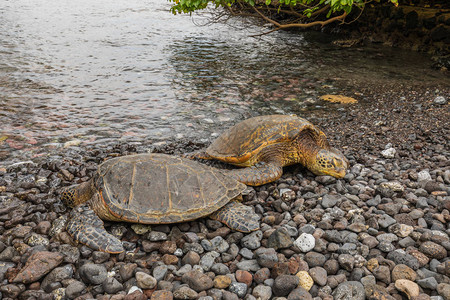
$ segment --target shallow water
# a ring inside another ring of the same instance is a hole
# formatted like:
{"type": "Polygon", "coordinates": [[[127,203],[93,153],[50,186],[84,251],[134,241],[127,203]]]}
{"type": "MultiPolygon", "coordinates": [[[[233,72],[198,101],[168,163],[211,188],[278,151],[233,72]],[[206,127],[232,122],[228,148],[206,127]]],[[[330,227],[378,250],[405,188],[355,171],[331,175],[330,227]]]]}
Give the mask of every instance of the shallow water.
{"type": "Polygon", "coordinates": [[[257,38],[249,37],[262,29],[233,19],[226,24],[198,25],[208,23],[208,15],[204,14],[174,16],[169,12],[170,2],[154,0],[80,1],[22,0],[4,0],[0,6],[0,119],[2,123],[0,135],[0,164],[5,165],[14,162],[55,153],[65,145],[112,143],[119,140],[130,141],[183,139],[204,140],[213,137],[227,127],[248,116],[271,113],[302,113],[327,109],[327,104],[316,100],[323,94],[349,92],[352,82],[396,82],[410,84],[429,82],[433,84],[449,82],[445,75],[431,69],[429,58],[420,54],[379,47],[343,49],[330,45],[321,34],[303,34],[291,32],[277,32],[257,38]]]}

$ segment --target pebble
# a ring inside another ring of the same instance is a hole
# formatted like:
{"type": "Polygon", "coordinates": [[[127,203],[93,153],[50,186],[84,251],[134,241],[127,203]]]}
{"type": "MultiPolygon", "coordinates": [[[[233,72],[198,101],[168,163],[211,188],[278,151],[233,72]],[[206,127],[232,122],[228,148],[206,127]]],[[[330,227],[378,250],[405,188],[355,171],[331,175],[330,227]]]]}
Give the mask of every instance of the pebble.
{"type": "MultiPolygon", "coordinates": [[[[325,286],[327,282],[327,272],[324,268],[320,267],[314,267],[309,270],[309,274],[315,283],[320,286],[325,286]]],[[[304,288],[307,290],[309,289],[304,288]]]]}
{"type": "Polygon", "coordinates": [[[274,248],[260,248],[254,252],[255,257],[258,264],[262,267],[272,268],[278,262],[278,258],[277,253],[274,248]]]}
{"type": "Polygon", "coordinates": [[[437,289],[438,282],[437,282],[436,278],[432,277],[428,277],[428,278],[421,279],[417,281],[417,284],[424,289],[428,289],[435,290],[437,289]]]}
{"type": "Polygon", "coordinates": [[[80,296],[84,293],[86,289],[86,285],[82,282],[78,281],[73,281],[66,287],[65,292],[66,296],[70,299],[74,299],[80,296]]]}
{"type": "Polygon", "coordinates": [[[316,241],[313,235],[307,233],[303,233],[294,241],[294,245],[301,251],[305,253],[306,253],[314,249],[316,241]]]}
{"type": "Polygon", "coordinates": [[[263,235],[262,231],[260,230],[258,230],[254,232],[245,236],[245,237],[241,239],[241,244],[242,246],[251,250],[253,250],[258,249],[261,245],[260,241],[261,242],[263,235]]]}
{"type": "Polygon", "coordinates": [[[450,284],[448,283],[439,283],[437,287],[437,290],[439,294],[440,295],[446,300],[450,299],[450,284]]]}
{"type": "Polygon", "coordinates": [[[391,278],[393,282],[394,282],[400,279],[406,279],[414,282],[415,281],[417,277],[417,273],[412,269],[406,265],[402,264],[399,264],[395,265],[392,271],[392,275],[391,278]]]}
{"type": "Polygon", "coordinates": [[[260,284],[253,289],[252,294],[255,297],[260,300],[267,300],[271,299],[272,295],[272,287],[260,284]]]}
{"type": "Polygon", "coordinates": [[[420,292],[419,287],[417,284],[409,280],[405,279],[398,279],[400,280],[395,281],[395,288],[400,291],[404,293],[408,296],[408,300],[414,297],[418,297],[420,292]]]}
{"type": "Polygon", "coordinates": [[[246,295],[247,289],[247,284],[239,282],[232,282],[229,287],[229,291],[237,295],[240,299],[244,297],[246,295]]]}
{"type": "Polygon", "coordinates": [[[391,147],[392,148],[388,148],[382,151],[381,154],[384,158],[389,158],[387,159],[393,158],[395,157],[396,151],[395,149],[391,147]]]}
{"type": "Polygon", "coordinates": [[[17,283],[22,283],[27,284],[38,280],[48,273],[54,268],[58,266],[63,260],[63,255],[55,252],[41,251],[33,254],[29,257],[25,265],[10,282],[17,283]]]}
{"type": "Polygon", "coordinates": [[[447,102],[446,98],[442,96],[438,96],[432,101],[436,104],[441,105],[445,105],[447,102]]]}
{"type": "Polygon", "coordinates": [[[173,295],[174,299],[197,299],[198,297],[198,293],[194,290],[185,285],[182,285],[173,292],[173,295]]]}
{"type": "Polygon", "coordinates": [[[136,272],[135,276],[136,278],[137,286],[142,289],[152,289],[156,286],[157,282],[157,279],[156,279],[152,276],[146,273],[142,272],[136,272]]]}
{"type": "Polygon", "coordinates": [[[298,278],[298,286],[302,287],[303,288],[307,291],[309,291],[312,287],[314,285],[314,281],[313,279],[307,271],[299,271],[296,275],[298,278]]]}
{"type": "Polygon", "coordinates": [[[85,264],[79,268],[79,272],[80,276],[84,282],[89,284],[90,283],[95,285],[100,284],[101,284],[106,280],[107,276],[107,270],[105,266],[103,265],[99,265],[91,263],[86,263],[88,264],[85,264]]]}
{"type": "Polygon", "coordinates": [[[108,294],[115,294],[118,292],[123,290],[123,286],[119,281],[112,277],[108,277],[102,284],[103,290],[108,294]]]}
{"type": "Polygon", "coordinates": [[[214,287],[218,289],[225,289],[229,287],[231,283],[231,277],[229,276],[223,275],[219,275],[215,277],[213,283],[214,287]]]}
{"type": "Polygon", "coordinates": [[[192,289],[197,292],[200,292],[212,288],[214,284],[210,277],[207,276],[207,275],[195,270],[193,270],[183,275],[182,278],[183,283],[187,283],[191,289],[192,289]]]}
{"type": "Polygon", "coordinates": [[[299,278],[298,276],[290,275],[281,275],[276,278],[275,279],[272,290],[275,296],[286,296],[293,290],[298,287],[299,283],[299,278]]]}
{"type": "Polygon", "coordinates": [[[409,254],[406,253],[402,250],[397,249],[397,250],[391,252],[387,254],[386,258],[393,261],[397,264],[402,264],[406,265],[412,269],[415,270],[419,269],[420,265],[418,259],[413,256],[409,254]]]}
{"type": "Polygon", "coordinates": [[[272,248],[276,250],[290,247],[294,244],[292,240],[289,233],[285,227],[281,227],[281,228],[275,230],[269,237],[267,243],[267,247],[272,248]]]}
{"type": "Polygon", "coordinates": [[[431,241],[426,241],[420,245],[419,250],[426,255],[431,258],[434,258],[439,260],[444,258],[447,257],[447,250],[442,246],[431,241]]]}
{"type": "Polygon", "coordinates": [[[366,297],[364,287],[360,282],[354,281],[349,281],[341,283],[340,283],[333,292],[332,294],[335,300],[365,300],[366,297]]]}

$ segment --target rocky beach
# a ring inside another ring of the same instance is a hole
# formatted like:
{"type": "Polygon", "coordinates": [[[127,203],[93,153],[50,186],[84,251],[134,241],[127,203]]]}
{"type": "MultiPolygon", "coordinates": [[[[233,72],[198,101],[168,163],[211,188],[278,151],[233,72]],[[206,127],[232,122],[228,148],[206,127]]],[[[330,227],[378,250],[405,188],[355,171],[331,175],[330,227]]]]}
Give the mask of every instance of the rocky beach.
{"type": "Polygon", "coordinates": [[[305,117],[324,130],[332,144],[343,151],[350,162],[348,173],[343,179],[314,175],[300,165],[287,167],[279,181],[258,187],[248,187],[244,194],[244,203],[253,207],[261,219],[261,229],[249,234],[232,231],[217,221],[202,219],[187,223],[153,226],[107,222],[105,228],[123,242],[126,252],[116,255],[95,251],[85,246],[75,244],[65,230],[69,210],[59,200],[60,188],[88,180],[100,163],[109,158],[136,153],[157,152],[178,155],[205,147],[208,143],[179,140],[153,143],[149,141],[95,145],[69,145],[48,156],[0,167],[0,299],[307,299],[325,300],[338,299],[421,299],[450,300],[450,235],[449,92],[448,87],[412,89],[401,87],[383,87],[383,93],[373,86],[359,91],[361,103],[349,105],[336,104],[335,109],[305,117]]]}

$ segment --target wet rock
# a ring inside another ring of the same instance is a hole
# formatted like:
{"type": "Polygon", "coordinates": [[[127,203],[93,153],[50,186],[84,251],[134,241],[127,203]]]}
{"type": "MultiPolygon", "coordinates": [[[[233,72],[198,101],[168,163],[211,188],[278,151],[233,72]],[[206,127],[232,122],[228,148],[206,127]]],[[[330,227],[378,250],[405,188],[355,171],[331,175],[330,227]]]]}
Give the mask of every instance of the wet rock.
{"type": "Polygon", "coordinates": [[[409,299],[419,296],[420,290],[419,291],[419,286],[415,283],[409,280],[405,279],[400,279],[395,282],[395,288],[400,291],[404,293],[408,296],[409,299]]]}
{"type": "Polygon", "coordinates": [[[41,251],[33,254],[29,257],[25,265],[14,278],[11,282],[16,283],[24,283],[26,284],[37,281],[56,267],[63,261],[63,255],[59,253],[53,252],[41,251]]]}
{"type": "Polygon", "coordinates": [[[188,284],[190,288],[191,288],[197,292],[201,292],[202,291],[207,290],[213,287],[213,281],[206,275],[198,271],[193,270],[187,273],[182,276],[182,280],[183,282],[188,284]]]}
{"type": "Polygon", "coordinates": [[[360,282],[352,281],[348,281],[340,284],[337,287],[333,292],[332,294],[335,300],[365,300],[365,292],[364,287],[360,282]]]}
{"type": "Polygon", "coordinates": [[[135,276],[136,278],[137,285],[139,288],[146,289],[152,289],[156,286],[157,282],[157,280],[152,276],[146,273],[142,272],[136,272],[135,276]]]}
{"type": "Polygon", "coordinates": [[[101,284],[106,280],[107,276],[107,271],[104,265],[98,265],[90,263],[86,263],[88,264],[85,264],[79,268],[79,272],[80,276],[85,283],[96,284],[94,285],[101,284]]]}
{"type": "Polygon", "coordinates": [[[297,276],[291,275],[280,275],[275,279],[274,284],[272,290],[275,296],[286,296],[293,290],[298,287],[299,283],[299,279],[297,276]]]}

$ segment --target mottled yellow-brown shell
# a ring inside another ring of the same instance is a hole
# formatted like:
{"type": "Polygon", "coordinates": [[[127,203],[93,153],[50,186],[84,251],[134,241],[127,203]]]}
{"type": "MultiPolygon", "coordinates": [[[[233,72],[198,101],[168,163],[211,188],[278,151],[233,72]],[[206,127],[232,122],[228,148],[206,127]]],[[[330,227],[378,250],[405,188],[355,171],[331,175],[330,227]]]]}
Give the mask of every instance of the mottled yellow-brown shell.
{"type": "Polygon", "coordinates": [[[306,131],[324,146],[329,147],[324,134],[308,121],[302,118],[296,116],[284,115],[268,115],[251,118],[243,121],[230,128],[216,139],[206,150],[207,154],[216,159],[229,163],[239,165],[245,165],[246,162],[251,159],[267,146],[275,144],[281,144],[289,145],[302,131],[306,131]]]}
{"type": "Polygon", "coordinates": [[[214,212],[239,195],[247,186],[223,174],[218,170],[197,162],[163,154],[138,154],[111,159],[100,165],[94,180],[94,187],[98,193],[92,205],[97,214],[103,219],[118,220],[136,223],[153,224],[161,224],[174,223],[192,220],[206,216],[214,212]]]}

